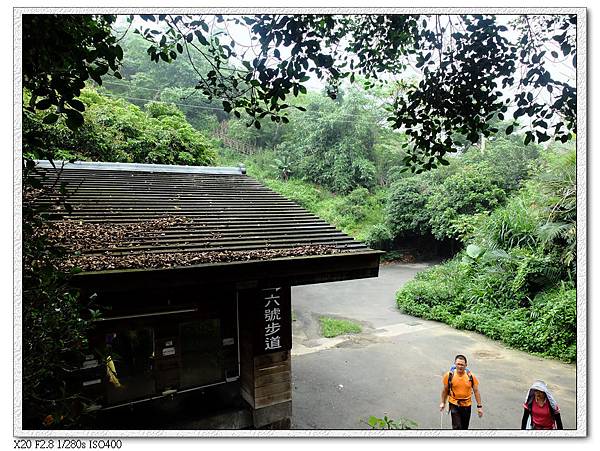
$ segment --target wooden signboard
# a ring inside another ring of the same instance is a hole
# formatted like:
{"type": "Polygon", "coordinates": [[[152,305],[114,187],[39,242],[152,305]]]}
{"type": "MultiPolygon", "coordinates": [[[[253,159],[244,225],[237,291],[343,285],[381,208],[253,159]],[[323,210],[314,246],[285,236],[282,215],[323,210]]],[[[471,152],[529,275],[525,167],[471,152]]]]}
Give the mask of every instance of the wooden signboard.
{"type": "Polygon", "coordinates": [[[255,355],[266,354],[290,350],[292,346],[291,317],[291,304],[290,287],[274,287],[268,288],[258,289],[253,308],[253,316],[255,316],[254,327],[254,349],[255,355]]]}

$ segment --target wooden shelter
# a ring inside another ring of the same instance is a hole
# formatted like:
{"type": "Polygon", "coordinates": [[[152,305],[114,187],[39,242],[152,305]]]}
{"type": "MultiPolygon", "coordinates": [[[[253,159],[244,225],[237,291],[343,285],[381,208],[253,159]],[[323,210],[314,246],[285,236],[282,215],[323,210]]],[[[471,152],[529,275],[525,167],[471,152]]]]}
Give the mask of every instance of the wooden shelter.
{"type": "Polygon", "coordinates": [[[251,427],[287,426],[291,417],[291,286],[378,276],[380,251],[373,251],[245,174],[244,168],[192,167],[114,163],[68,163],[39,161],[36,168],[46,188],[67,184],[67,209],[51,191],[36,202],[45,211],[48,240],[66,249],[63,269],[79,271],[71,280],[81,291],[82,299],[92,299],[101,311],[90,337],[90,350],[77,373],[76,382],[89,397],[97,400],[97,408],[105,410],[227,385],[244,400],[251,427]]]}

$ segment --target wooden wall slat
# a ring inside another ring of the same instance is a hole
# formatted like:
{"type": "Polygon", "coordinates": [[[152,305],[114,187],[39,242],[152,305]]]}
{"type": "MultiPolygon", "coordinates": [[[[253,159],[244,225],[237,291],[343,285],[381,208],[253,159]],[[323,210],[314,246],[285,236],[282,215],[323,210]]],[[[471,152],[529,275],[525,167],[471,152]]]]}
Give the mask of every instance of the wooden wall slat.
{"type": "Polygon", "coordinates": [[[291,382],[291,371],[282,371],[284,372],[279,372],[271,374],[259,374],[255,379],[255,384],[256,388],[258,388],[271,384],[285,382],[291,382]]]}
{"type": "Polygon", "coordinates": [[[291,370],[291,366],[289,362],[281,362],[281,363],[269,365],[269,366],[262,368],[255,369],[254,374],[255,379],[260,376],[275,374],[291,370]]]}
{"type": "Polygon", "coordinates": [[[285,351],[263,355],[259,355],[255,357],[255,368],[263,368],[267,366],[271,366],[273,363],[284,362],[289,361],[289,352],[285,351]]]}
{"type": "Polygon", "coordinates": [[[288,394],[290,400],[291,398],[291,381],[285,381],[287,382],[274,383],[260,387],[255,388],[255,398],[262,398],[268,396],[272,396],[282,394],[288,394]]]}
{"type": "Polygon", "coordinates": [[[267,407],[276,404],[282,403],[287,401],[291,401],[291,391],[289,391],[284,393],[271,395],[263,397],[255,398],[255,408],[257,409],[267,407]]]}

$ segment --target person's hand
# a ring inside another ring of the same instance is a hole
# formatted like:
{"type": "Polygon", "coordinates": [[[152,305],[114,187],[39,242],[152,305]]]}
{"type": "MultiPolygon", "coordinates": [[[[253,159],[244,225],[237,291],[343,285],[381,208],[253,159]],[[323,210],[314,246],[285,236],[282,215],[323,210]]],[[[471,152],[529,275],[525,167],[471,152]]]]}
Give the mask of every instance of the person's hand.
{"type": "Polygon", "coordinates": [[[480,418],[483,416],[483,409],[482,407],[478,407],[477,409],[477,413],[480,418]]]}
{"type": "Polygon", "coordinates": [[[445,407],[445,403],[440,403],[440,411],[443,411],[445,407]]]}

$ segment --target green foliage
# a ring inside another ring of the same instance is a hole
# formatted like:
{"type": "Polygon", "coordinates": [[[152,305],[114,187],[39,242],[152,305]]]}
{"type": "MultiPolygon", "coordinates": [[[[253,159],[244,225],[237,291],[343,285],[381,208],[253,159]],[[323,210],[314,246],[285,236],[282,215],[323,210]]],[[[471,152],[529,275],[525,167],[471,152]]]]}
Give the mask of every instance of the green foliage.
{"type": "Polygon", "coordinates": [[[364,240],[369,247],[373,249],[385,250],[389,250],[392,246],[393,239],[393,235],[387,226],[383,223],[377,223],[367,230],[364,240]]]}
{"type": "Polygon", "coordinates": [[[237,141],[258,148],[271,150],[281,143],[285,133],[289,129],[293,127],[288,124],[284,124],[275,122],[266,122],[258,129],[255,127],[248,127],[246,120],[233,117],[227,123],[227,135],[237,141]]]}
{"type": "MultiPolygon", "coordinates": [[[[204,133],[213,132],[217,127],[219,121],[227,117],[220,103],[212,103],[194,88],[199,76],[197,71],[208,72],[210,64],[200,58],[195,60],[196,69],[187,58],[178,58],[174,60],[170,64],[158,65],[150,59],[147,52],[148,44],[139,34],[122,31],[116,32],[124,36],[120,43],[123,49],[123,58],[121,71],[123,78],[119,80],[107,81],[102,85],[102,92],[115,96],[122,97],[141,108],[151,101],[159,101],[165,104],[176,104],[180,111],[184,113],[187,120],[195,129],[204,133]]],[[[190,51],[192,56],[197,55],[198,51],[192,48],[190,51]]]]}
{"type": "MultiPolygon", "coordinates": [[[[217,98],[225,112],[240,118],[242,112],[250,117],[249,125],[259,130],[266,119],[278,124],[289,122],[288,112],[293,109],[292,98],[308,92],[305,84],[313,76],[327,82],[327,95],[336,100],[343,80],[361,81],[366,88],[380,86],[389,81],[389,75],[401,75],[409,65],[420,69],[419,80],[400,81],[389,105],[388,123],[394,129],[403,129],[409,138],[403,162],[417,172],[448,164],[445,154],[463,149],[464,140],[476,143],[499,132],[492,120],[503,119],[508,110],[503,93],[515,91],[506,101],[517,106],[512,118],[531,116],[531,126],[523,133],[524,143],[549,141],[551,129],[555,140],[568,141],[576,127],[576,90],[573,83],[556,80],[544,63],[546,53],[559,58],[556,46],[572,66],[576,66],[576,15],[520,16],[507,26],[497,22],[494,16],[472,15],[452,15],[441,18],[446,25],[440,26],[440,15],[284,15],[234,16],[141,15],[143,23],[132,30],[144,40],[131,43],[131,49],[155,63],[163,61],[178,69],[159,86],[186,75],[190,84],[209,102],[217,98]],[[236,30],[245,25],[252,39],[251,47],[236,45],[235,36],[226,33],[234,23],[236,30]],[[552,94],[549,101],[540,93],[546,90],[552,94]]],[[[45,118],[50,124],[65,114],[67,127],[73,129],[82,125],[84,107],[77,98],[88,77],[102,85],[102,76],[109,73],[120,79],[119,66],[125,53],[109,30],[116,16],[38,14],[23,16],[23,86],[32,92],[31,111],[57,108],[45,118]]],[[[150,84],[145,64],[133,64],[126,73],[129,80],[141,81],[140,89],[160,91],[150,84]]],[[[364,167],[367,158],[351,169],[367,181],[373,168],[364,167]]],[[[514,121],[503,131],[510,136],[519,124],[514,121]]],[[[347,184],[340,184],[334,191],[352,190],[347,184]]]]}
{"type": "Polygon", "coordinates": [[[330,195],[323,200],[317,214],[325,220],[335,225],[343,231],[361,241],[365,241],[372,228],[376,225],[381,223],[383,218],[383,213],[382,209],[385,192],[381,190],[374,194],[369,194],[367,190],[363,188],[359,188],[351,193],[347,196],[339,195],[330,195]]]}
{"type": "MultiPolygon", "coordinates": [[[[514,139],[504,139],[500,138],[489,142],[484,153],[477,148],[470,148],[462,155],[452,159],[448,165],[431,172],[409,176],[397,174],[393,177],[388,201],[386,205],[386,223],[395,237],[426,236],[430,234],[440,240],[450,238],[468,241],[486,222],[487,215],[498,206],[503,204],[508,195],[521,187],[530,176],[532,166],[539,154],[539,149],[533,146],[524,146],[514,139]]],[[[527,224],[523,222],[522,227],[526,228],[527,224]]]]}
{"type": "MultiPolygon", "coordinates": [[[[307,91],[305,84],[313,75],[327,83],[327,94],[333,99],[340,98],[339,87],[346,78],[352,83],[362,78],[366,87],[371,88],[387,82],[389,78],[381,75],[401,75],[409,65],[421,71],[416,82],[398,82],[398,93],[392,97],[388,122],[395,129],[403,129],[411,141],[404,162],[417,172],[448,164],[445,154],[462,149],[465,140],[474,143],[499,132],[493,123],[494,118],[503,119],[511,103],[517,106],[512,118],[531,117],[531,125],[522,136],[525,143],[549,141],[551,130],[555,140],[568,141],[576,124],[576,92],[574,84],[556,80],[544,63],[547,52],[558,58],[557,46],[572,66],[576,67],[576,15],[519,16],[507,26],[498,22],[494,16],[470,15],[431,16],[427,15],[357,15],[353,16],[317,15],[260,15],[243,17],[211,16],[142,16],[148,23],[136,30],[150,43],[148,52],[152,61],[170,62],[191,49],[203,49],[200,59],[212,62],[208,72],[202,73],[197,87],[206,97],[221,99],[224,110],[239,116],[242,111],[250,116],[249,125],[261,129],[261,118],[285,124],[292,99],[307,91]],[[250,52],[228,39],[220,41],[218,36],[228,30],[228,23],[246,27],[255,44],[250,52]],[[233,57],[240,61],[235,71],[226,65],[233,57]],[[547,90],[555,96],[549,101],[540,93],[547,90]],[[512,93],[509,99],[504,99],[506,91],[512,93]]],[[[519,124],[513,121],[502,132],[510,136],[519,124]]]]}
{"type": "Polygon", "coordinates": [[[175,105],[162,102],[150,102],[145,105],[145,109],[150,118],[159,119],[166,116],[170,116],[176,119],[181,120],[185,120],[185,117],[182,111],[175,105]]]}
{"type": "MultiPolygon", "coordinates": [[[[45,235],[42,230],[41,210],[34,203],[39,186],[33,183],[29,177],[32,166],[28,164],[24,170],[23,227],[23,241],[22,342],[22,367],[23,419],[25,427],[41,428],[43,426],[74,426],[86,404],[91,404],[91,400],[82,398],[69,384],[69,372],[83,360],[83,354],[87,349],[87,333],[92,325],[90,315],[84,315],[85,310],[91,313],[92,303],[80,298],[79,292],[68,285],[70,275],[59,271],[54,263],[61,255],[60,250],[48,246],[45,235]]],[[[65,207],[67,200],[59,190],[55,190],[54,194],[65,207]]]]}
{"type": "Polygon", "coordinates": [[[361,326],[358,324],[348,320],[342,320],[326,317],[320,317],[319,319],[321,326],[323,337],[330,338],[346,334],[353,334],[360,333],[362,330],[361,326]]]}
{"type": "Polygon", "coordinates": [[[304,182],[292,179],[287,181],[287,182],[279,180],[271,180],[267,179],[262,181],[266,186],[298,204],[312,212],[317,211],[325,195],[320,189],[304,182]]]}
{"type": "Polygon", "coordinates": [[[408,430],[415,429],[419,426],[415,421],[405,418],[399,418],[398,420],[394,420],[385,416],[383,418],[379,418],[374,416],[370,416],[368,421],[368,425],[373,429],[400,430],[408,430]]]}
{"type": "Polygon", "coordinates": [[[336,193],[346,194],[359,187],[371,189],[376,185],[376,170],[373,160],[373,150],[375,139],[375,122],[367,108],[369,104],[365,100],[364,94],[354,93],[344,96],[344,100],[335,102],[321,96],[311,95],[306,104],[307,113],[296,112],[290,115],[290,124],[285,129],[284,139],[276,148],[276,153],[295,162],[296,176],[303,179],[319,184],[336,193]]]}
{"type": "MultiPolygon", "coordinates": [[[[110,74],[121,79],[118,71],[123,55],[123,51],[112,32],[111,27],[117,16],[112,15],[24,14],[22,18],[23,30],[23,45],[22,60],[23,88],[32,93],[25,106],[29,112],[44,111],[43,118],[48,124],[55,123],[61,116],[67,128],[74,130],[83,124],[85,105],[78,99],[87,79],[91,79],[101,86],[103,76],[110,74]],[[52,108],[51,112],[46,111],[52,108]]],[[[30,137],[24,132],[24,142],[30,137]]]]}
{"type": "Polygon", "coordinates": [[[457,258],[443,265],[439,265],[417,275],[416,279],[406,284],[397,294],[397,305],[405,312],[411,315],[432,319],[444,321],[463,310],[467,301],[459,295],[465,290],[465,280],[468,276],[468,267],[461,263],[457,258]],[[435,307],[440,307],[445,310],[445,314],[438,308],[434,310],[435,307]]]}
{"type": "Polygon", "coordinates": [[[576,359],[576,292],[573,282],[575,267],[572,261],[564,258],[570,251],[571,241],[564,239],[548,241],[544,231],[548,225],[548,212],[560,213],[566,227],[576,227],[575,206],[569,196],[574,196],[575,183],[573,177],[574,151],[560,154],[546,154],[537,174],[530,180],[503,206],[477,220],[478,227],[470,236],[465,250],[451,261],[421,273],[397,293],[398,307],[409,314],[445,322],[455,327],[474,330],[523,350],[559,358],[571,362],[576,359]]]}
{"type": "Polygon", "coordinates": [[[577,207],[576,158],[575,150],[573,149],[561,155],[554,161],[549,161],[549,170],[540,175],[540,186],[541,190],[548,200],[544,213],[547,220],[538,232],[544,246],[549,250],[560,249],[560,258],[563,264],[569,268],[571,279],[575,274],[577,239],[577,230],[576,217],[577,207]]]}
{"type": "Polygon", "coordinates": [[[537,244],[537,236],[540,220],[540,210],[535,208],[535,200],[529,190],[523,190],[508,200],[507,204],[495,210],[486,217],[480,217],[472,229],[472,233],[469,238],[488,247],[497,248],[506,248],[517,247],[534,248],[537,244]]]}
{"type": "Polygon", "coordinates": [[[431,233],[438,239],[455,237],[456,233],[453,229],[453,223],[465,215],[470,215],[493,209],[504,201],[506,194],[494,177],[492,172],[485,165],[476,165],[472,166],[465,166],[461,171],[446,178],[440,188],[435,190],[427,200],[427,209],[430,216],[431,233]]]}
{"type": "Polygon", "coordinates": [[[465,263],[458,257],[449,262],[419,274],[417,279],[406,284],[397,294],[397,305],[404,313],[447,323],[456,328],[476,331],[514,347],[528,351],[562,359],[571,362],[575,360],[576,338],[575,316],[576,298],[575,289],[561,283],[557,288],[553,281],[546,279],[542,285],[538,285],[540,270],[527,270],[525,274],[518,275],[520,281],[514,281],[517,265],[522,271],[527,266],[511,263],[501,266],[465,263]]]}
{"type": "MultiPolygon", "coordinates": [[[[528,179],[533,165],[532,164],[540,155],[540,147],[533,145],[523,145],[519,135],[512,135],[508,137],[497,136],[488,141],[483,152],[477,147],[470,147],[465,153],[462,159],[465,163],[475,164],[479,162],[484,162],[490,168],[494,178],[497,180],[501,188],[508,192],[517,190],[522,186],[522,182],[528,179]]],[[[501,129],[506,127],[506,122],[498,122],[493,125],[501,129]]]]}
{"type": "Polygon", "coordinates": [[[415,176],[400,179],[391,185],[388,200],[386,204],[386,210],[387,222],[389,229],[394,236],[402,237],[408,235],[425,235],[431,231],[431,227],[429,223],[431,218],[430,212],[426,207],[431,190],[423,177],[415,176]]]}
{"type": "Polygon", "coordinates": [[[38,136],[43,143],[39,146],[25,147],[25,151],[38,158],[56,158],[63,156],[95,161],[116,161],[146,163],[196,165],[211,165],[215,163],[216,154],[211,142],[187,123],[182,112],[173,105],[158,103],[147,104],[148,114],[136,106],[123,100],[110,98],[90,89],[82,90],[80,98],[86,106],[84,125],[75,131],[70,130],[61,119],[55,125],[44,124],[40,115],[25,113],[23,126],[28,134],[38,136]]]}
{"type": "MultiPolygon", "coordinates": [[[[377,134],[373,149],[373,161],[375,165],[377,182],[379,186],[387,187],[394,181],[404,167],[402,160],[406,155],[403,147],[407,141],[407,137],[402,133],[398,133],[386,127],[378,127],[375,128],[377,134]]],[[[391,93],[386,93],[376,94],[372,92],[371,100],[379,104],[384,99],[388,98],[391,93]]]]}
{"type": "Polygon", "coordinates": [[[530,315],[535,322],[531,332],[536,339],[532,345],[534,351],[543,352],[547,346],[547,352],[551,355],[556,355],[569,361],[574,361],[576,356],[577,312],[577,305],[576,290],[572,284],[562,283],[557,288],[542,292],[534,298],[530,315]]]}
{"type": "Polygon", "coordinates": [[[278,174],[277,176],[283,180],[287,181],[291,173],[293,172],[291,168],[292,164],[288,157],[285,156],[280,159],[278,158],[274,159],[274,164],[270,166],[277,170],[278,174]]]}
{"type": "Polygon", "coordinates": [[[344,196],[342,201],[334,207],[335,212],[340,215],[344,215],[348,216],[353,220],[357,222],[364,221],[369,213],[365,210],[368,206],[370,195],[369,191],[364,188],[356,188],[346,196],[344,196]]]}

